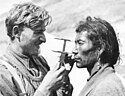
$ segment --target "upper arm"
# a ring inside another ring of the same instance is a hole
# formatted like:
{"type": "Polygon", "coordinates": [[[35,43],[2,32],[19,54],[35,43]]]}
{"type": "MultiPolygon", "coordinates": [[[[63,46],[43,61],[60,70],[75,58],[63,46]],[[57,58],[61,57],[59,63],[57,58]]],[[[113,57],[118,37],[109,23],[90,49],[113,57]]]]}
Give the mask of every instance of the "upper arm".
{"type": "Polygon", "coordinates": [[[13,81],[12,80],[12,76],[9,72],[5,66],[0,64],[0,96],[17,96],[15,94],[13,81]]]}

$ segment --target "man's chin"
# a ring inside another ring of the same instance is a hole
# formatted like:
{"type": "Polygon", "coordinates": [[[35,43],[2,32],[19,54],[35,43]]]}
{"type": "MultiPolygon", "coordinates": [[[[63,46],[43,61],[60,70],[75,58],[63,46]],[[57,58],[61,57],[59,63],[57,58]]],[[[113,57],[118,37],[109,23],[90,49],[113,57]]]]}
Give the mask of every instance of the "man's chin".
{"type": "Polygon", "coordinates": [[[38,56],[40,54],[40,50],[37,50],[36,52],[36,49],[33,53],[33,51],[28,55],[33,56],[38,56]]]}
{"type": "Polygon", "coordinates": [[[78,68],[87,68],[86,65],[81,64],[83,63],[78,63],[77,61],[76,66],[78,68]]]}
{"type": "Polygon", "coordinates": [[[79,68],[83,68],[83,67],[80,63],[76,63],[76,67],[79,68]]]}
{"type": "Polygon", "coordinates": [[[33,55],[38,56],[40,53],[39,49],[38,51],[33,54],[33,55]]]}
{"type": "Polygon", "coordinates": [[[35,55],[39,55],[41,52],[40,48],[38,48],[38,49],[34,51],[34,53],[35,55]]]}

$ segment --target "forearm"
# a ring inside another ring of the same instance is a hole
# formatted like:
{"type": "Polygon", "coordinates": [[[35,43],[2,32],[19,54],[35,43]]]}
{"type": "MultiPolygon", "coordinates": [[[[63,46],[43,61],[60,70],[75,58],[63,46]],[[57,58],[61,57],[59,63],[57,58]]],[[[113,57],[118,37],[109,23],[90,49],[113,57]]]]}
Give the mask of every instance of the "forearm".
{"type": "Polygon", "coordinates": [[[34,96],[72,96],[73,87],[71,83],[70,82],[69,77],[67,77],[64,82],[63,86],[61,87],[59,87],[61,88],[56,91],[54,91],[48,90],[50,89],[43,85],[45,84],[45,83],[41,85],[40,86],[36,91],[34,94],[34,96]]]}
{"type": "Polygon", "coordinates": [[[51,92],[47,91],[42,92],[41,90],[36,90],[36,93],[35,91],[34,96],[52,96],[51,92]]]}

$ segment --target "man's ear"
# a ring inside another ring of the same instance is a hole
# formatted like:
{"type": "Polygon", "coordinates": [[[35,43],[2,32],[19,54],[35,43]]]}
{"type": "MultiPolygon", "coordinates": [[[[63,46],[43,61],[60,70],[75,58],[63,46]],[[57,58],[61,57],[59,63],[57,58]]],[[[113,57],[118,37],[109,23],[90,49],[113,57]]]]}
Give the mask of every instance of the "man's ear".
{"type": "Polygon", "coordinates": [[[15,39],[16,37],[19,38],[21,34],[18,26],[14,26],[12,31],[12,35],[15,39]]]}

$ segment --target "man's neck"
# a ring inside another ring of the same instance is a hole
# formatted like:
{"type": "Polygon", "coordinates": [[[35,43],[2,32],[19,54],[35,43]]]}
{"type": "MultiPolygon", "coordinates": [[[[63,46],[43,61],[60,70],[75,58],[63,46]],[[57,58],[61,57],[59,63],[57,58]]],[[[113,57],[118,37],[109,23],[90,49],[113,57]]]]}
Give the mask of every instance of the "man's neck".
{"type": "Polygon", "coordinates": [[[20,53],[21,55],[23,51],[19,45],[14,43],[10,43],[9,46],[10,48],[16,52],[20,53]]]}
{"type": "Polygon", "coordinates": [[[95,66],[89,67],[87,69],[90,75],[91,76],[101,68],[102,64],[99,64],[99,62],[97,62],[93,65],[95,66]]]}
{"type": "Polygon", "coordinates": [[[15,53],[22,57],[24,57],[28,58],[30,57],[23,54],[23,50],[20,46],[20,45],[14,42],[11,42],[9,45],[9,49],[10,49],[15,53]]]}
{"type": "Polygon", "coordinates": [[[96,62],[93,67],[90,68],[89,66],[87,69],[90,75],[91,76],[97,72],[102,68],[106,66],[109,66],[109,63],[101,64],[103,63],[97,62],[96,62]]]}

